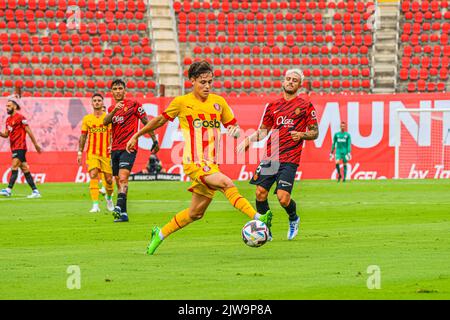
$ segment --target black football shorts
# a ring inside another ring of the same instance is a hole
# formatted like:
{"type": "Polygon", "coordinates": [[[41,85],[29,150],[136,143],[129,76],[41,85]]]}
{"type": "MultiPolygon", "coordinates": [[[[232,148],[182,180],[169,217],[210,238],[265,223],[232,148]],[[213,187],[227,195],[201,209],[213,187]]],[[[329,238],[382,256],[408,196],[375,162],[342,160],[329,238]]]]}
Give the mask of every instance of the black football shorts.
{"type": "Polygon", "coordinates": [[[26,154],[27,150],[21,149],[19,150],[13,150],[12,153],[12,157],[13,159],[16,158],[20,160],[22,162],[26,162],[26,154]]]}
{"type": "Polygon", "coordinates": [[[291,194],[293,187],[297,171],[298,165],[293,163],[282,163],[271,161],[265,161],[263,160],[258,167],[255,172],[252,179],[250,180],[250,184],[256,185],[260,186],[269,191],[274,183],[277,183],[274,193],[276,194],[277,190],[283,190],[291,194]]]}
{"type": "Polygon", "coordinates": [[[121,169],[126,169],[130,171],[131,171],[135,161],[137,153],[136,151],[131,153],[129,153],[125,150],[114,150],[111,154],[111,165],[113,173],[113,176],[118,176],[120,168],[121,169]]]}

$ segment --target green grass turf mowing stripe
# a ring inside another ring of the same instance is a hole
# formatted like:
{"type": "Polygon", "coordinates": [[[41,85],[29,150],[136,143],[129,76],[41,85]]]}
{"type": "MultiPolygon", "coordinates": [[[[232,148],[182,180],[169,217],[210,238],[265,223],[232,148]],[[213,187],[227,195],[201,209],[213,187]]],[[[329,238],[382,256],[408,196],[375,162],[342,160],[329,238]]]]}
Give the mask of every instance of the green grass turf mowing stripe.
{"type": "MultiPolygon", "coordinates": [[[[29,191],[28,185],[16,185],[12,198],[2,198],[0,202],[0,288],[0,299],[450,299],[450,257],[448,248],[450,224],[448,193],[450,182],[445,180],[403,181],[382,180],[374,181],[352,181],[342,184],[331,181],[306,181],[296,182],[293,195],[301,216],[300,235],[293,241],[286,240],[287,214],[278,204],[274,195],[270,194],[270,205],[274,213],[273,228],[274,240],[260,248],[247,248],[240,238],[241,228],[248,219],[232,207],[222,194],[217,194],[204,218],[167,238],[153,256],[145,256],[152,225],[162,226],[176,213],[189,205],[190,193],[185,190],[190,183],[170,182],[131,182],[129,194],[129,223],[115,224],[102,199],[101,203],[102,213],[91,214],[88,186],[80,184],[47,184],[40,187],[43,199],[22,199],[29,191]],[[69,265],[78,265],[81,271],[81,289],[68,290],[66,284],[69,275],[66,271],[69,265]],[[381,289],[367,289],[367,267],[375,264],[381,269],[381,289]]],[[[254,204],[254,187],[245,182],[236,182],[240,192],[254,204]]]]}

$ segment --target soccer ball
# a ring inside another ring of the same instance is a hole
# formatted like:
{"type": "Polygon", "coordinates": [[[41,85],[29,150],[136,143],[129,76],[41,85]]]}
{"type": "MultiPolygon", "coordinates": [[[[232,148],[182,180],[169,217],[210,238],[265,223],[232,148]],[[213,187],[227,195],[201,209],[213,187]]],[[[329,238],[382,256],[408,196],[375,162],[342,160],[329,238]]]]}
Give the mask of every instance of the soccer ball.
{"type": "Polygon", "coordinates": [[[247,222],[242,229],[242,238],[245,244],[251,247],[259,247],[266,243],[268,239],[269,230],[267,226],[264,222],[257,220],[252,220],[247,222]]]}

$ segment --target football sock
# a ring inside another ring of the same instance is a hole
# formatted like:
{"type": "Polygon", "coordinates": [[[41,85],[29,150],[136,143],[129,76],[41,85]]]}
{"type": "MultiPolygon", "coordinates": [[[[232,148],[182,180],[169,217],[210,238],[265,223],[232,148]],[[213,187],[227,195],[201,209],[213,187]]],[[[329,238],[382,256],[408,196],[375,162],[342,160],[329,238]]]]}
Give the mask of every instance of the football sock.
{"type": "Polygon", "coordinates": [[[98,202],[99,196],[99,183],[98,179],[91,179],[89,189],[90,187],[90,192],[91,198],[93,202],[98,202]]]}
{"type": "Polygon", "coordinates": [[[344,181],[346,178],[347,170],[347,166],[348,165],[344,164],[343,169],[344,173],[343,177],[344,181]]]}
{"type": "Polygon", "coordinates": [[[178,213],[164,226],[162,228],[159,236],[161,240],[168,236],[172,233],[184,227],[194,221],[189,215],[189,208],[183,210],[178,213]]]}
{"type": "Polygon", "coordinates": [[[13,170],[12,169],[11,174],[9,182],[8,188],[12,189],[17,179],[18,175],[18,170],[13,170]]]}
{"type": "Polygon", "coordinates": [[[267,199],[263,201],[260,201],[256,200],[256,208],[259,214],[264,214],[269,210],[270,210],[269,204],[267,199]]]}
{"type": "Polygon", "coordinates": [[[289,205],[285,207],[283,207],[286,211],[289,216],[289,220],[292,221],[296,220],[298,217],[296,213],[296,202],[292,199],[291,198],[289,205]]]}
{"type": "Polygon", "coordinates": [[[25,177],[27,182],[32,189],[32,190],[36,190],[37,188],[35,184],[32,176],[30,172],[28,172],[24,174],[25,177]]]}
{"type": "Polygon", "coordinates": [[[339,164],[336,164],[336,168],[338,175],[338,177],[341,177],[341,174],[339,164]]]}
{"type": "Polygon", "coordinates": [[[107,199],[111,199],[111,196],[113,192],[113,185],[112,183],[110,184],[107,183],[105,179],[104,181],[104,185],[106,190],[107,198],[107,199]]]}
{"type": "Polygon", "coordinates": [[[126,194],[124,193],[119,193],[117,197],[117,201],[116,206],[120,207],[122,213],[126,213],[126,194]]]}
{"type": "Polygon", "coordinates": [[[236,208],[245,214],[251,219],[255,218],[256,211],[251,205],[248,200],[241,196],[237,188],[236,187],[232,187],[225,190],[224,193],[229,202],[236,208]]]}

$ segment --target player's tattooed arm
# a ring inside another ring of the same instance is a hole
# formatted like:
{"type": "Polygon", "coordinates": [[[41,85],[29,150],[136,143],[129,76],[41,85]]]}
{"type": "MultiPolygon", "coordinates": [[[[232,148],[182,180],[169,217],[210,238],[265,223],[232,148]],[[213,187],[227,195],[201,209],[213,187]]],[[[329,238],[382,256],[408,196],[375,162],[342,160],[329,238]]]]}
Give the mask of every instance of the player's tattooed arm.
{"type": "Polygon", "coordinates": [[[84,150],[85,144],[87,140],[87,134],[81,134],[80,138],[79,139],[79,144],[77,158],[77,162],[80,166],[82,164],[81,157],[82,159],[82,154],[84,150]]]}
{"type": "Polygon", "coordinates": [[[144,115],[141,119],[141,121],[144,125],[145,126],[149,121],[146,115],[144,115]]]}
{"type": "Polygon", "coordinates": [[[318,138],[319,132],[318,126],[317,124],[313,124],[308,126],[308,131],[304,133],[303,138],[301,139],[306,140],[314,140],[318,138]]]}
{"type": "Polygon", "coordinates": [[[42,148],[40,146],[37,142],[33,133],[32,132],[30,127],[29,126],[25,126],[25,130],[26,132],[29,136],[33,144],[34,145],[37,152],[40,153],[42,152],[42,148]]]}
{"type": "Polygon", "coordinates": [[[303,132],[291,131],[291,135],[293,140],[295,141],[302,140],[313,140],[317,139],[319,134],[318,126],[317,124],[313,124],[308,126],[308,130],[307,132],[303,132]]]}

